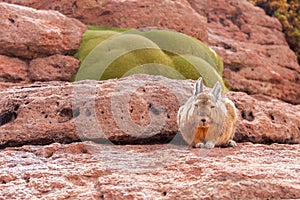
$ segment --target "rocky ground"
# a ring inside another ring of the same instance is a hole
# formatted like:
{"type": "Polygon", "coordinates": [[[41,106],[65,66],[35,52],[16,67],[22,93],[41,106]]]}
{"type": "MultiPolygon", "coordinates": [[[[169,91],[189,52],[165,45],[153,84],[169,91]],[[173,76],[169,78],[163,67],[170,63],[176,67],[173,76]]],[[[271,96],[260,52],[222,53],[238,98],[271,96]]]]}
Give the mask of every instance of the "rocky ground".
{"type": "Polygon", "coordinates": [[[130,0],[98,1],[81,1],[1,0],[0,6],[0,199],[187,199],[300,199],[300,105],[300,68],[295,55],[287,45],[279,23],[276,19],[268,17],[263,11],[244,0],[226,0],[204,1],[188,0],[166,1],[134,1],[130,0]],[[223,57],[225,66],[224,78],[234,91],[226,94],[235,104],[238,109],[238,119],[235,140],[239,142],[237,148],[216,148],[210,151],[189,148],[183,144],[177,131],[176,114],[179,107],[191,94],[193,82],[188,80],[177,81],[164,78],[142,75],[102,82],[86,81],[75,83],[66,82],[78,69],[80,62],[71,56],[79,47],[82,35],[87,27],[82,23],[135,28],[146,26],[171,29],[188,34],[202,40],[223,57]],[[15,3],[16,5],[1,2],[15,3]]]}
{"type": "Polygon", "coordinates": [[[65,145],[56,143],[44,146],[25,146],[17,148],[8,148],[0,153],[0,186],[1,199],[130,199],[300,199],[300,176],[299,145],[286,145],[278,144],[266,145],[246,143],[234,148],[220,149],[216,148],[208,152],[197,149],[189,149],[185,146],[167,145],[131,145],[121,146],[96,144],[91,142],[85,142],[65,145]]]}

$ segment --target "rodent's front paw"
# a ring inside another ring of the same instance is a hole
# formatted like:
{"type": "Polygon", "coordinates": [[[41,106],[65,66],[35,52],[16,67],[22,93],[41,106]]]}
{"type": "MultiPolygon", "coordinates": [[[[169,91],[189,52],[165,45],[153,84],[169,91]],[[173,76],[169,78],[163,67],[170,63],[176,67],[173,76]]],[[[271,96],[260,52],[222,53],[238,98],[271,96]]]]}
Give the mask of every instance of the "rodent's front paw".
{"type": "Polygon", "coordinates": [[[227,142],[227,146],[230,147],[236,147],[237,145],[237,144],[234,140],[230,140],[227,142]]]}
{"type": "Polygon", "coordinates": [[[204,144],[203,145],[201,148],[211,149],[214,148],[215,144],[213,142],[209,141],[204,144]]]}
{"type": "Polygon", "coordinates": [[[201,142],[198,143],[193,146],[196,148],[202,148],[204,144],[201,142]]]}
{"type": "Polygon", "coordinates": [[[195,145],[193,146],[196,148],[203,148],[210,149],[214,148],[215,144],[212,142],[206,142],[205,144],[201,142],[200,142],[195,145]]]}

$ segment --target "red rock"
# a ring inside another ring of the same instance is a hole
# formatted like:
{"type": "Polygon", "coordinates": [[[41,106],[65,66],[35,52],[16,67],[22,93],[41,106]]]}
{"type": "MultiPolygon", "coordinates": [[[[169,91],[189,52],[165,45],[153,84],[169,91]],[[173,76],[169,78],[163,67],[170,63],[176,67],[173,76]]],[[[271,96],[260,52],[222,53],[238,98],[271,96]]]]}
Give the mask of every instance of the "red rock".
{"type": "Polygon", "coordinates": [[[47,1],[33,0],[29,1],[19,0],[4,0],[4,1],[33,7],[39,9],[49,9],[58,10],[68,16],[77,18],[85,23],[124,27],[139,27],[152,26],[160,28],[168,28],[191,35],[206,42],[223,57],[225,65],[224,75],[225,79],[232,89],[236,91],[241,91],[251,94],[262,94],[280,99],[293,104],[300,104],[300,68],[295,55],[289,48],[282,32],[281,25],[277,19],[267,16],[262,9],[256,7],[244,0],[217,0],[201,1],[189,0],[167,1],[168,2],[141,0],[143,1],[119,0],[106,2],[94,1],[47,1]]]}
{"type": "Polygon", "coordinates": [[[20,0],[1,0],[1,1],[23,5],[32,7],[37,9],[56,10],[66,15],[67,16],[76,18],[86,24],[96,24],[106,26],[113,26],[129,28],[150,27],[165,28],[174,30],[185,33],[205,41],[207,38],[207,34],[205,26],[205,18],[194,11],[191,7],[188,2],[184,0],[170,1],[151,0],[133,1],[129,0],[123,1],[124,0],[105,1],[107,2],[90,0],[84,1],[57,1],[53,0],[49,1],[37,0],[26,1],[20,0]]]}
{"type": "Polygon", "coordinates": [[[229,92],[226,96],[230,98],[235,104],[238,109],[240,117],[238,119],[236,131],[235,140],[240,141],[250,141],[256,143],[264,143],[268,144],[276,142],[283,143],[300,143],[300,105],[292,106],[292,105],[272,98],[259,95],[252,97],[244,93],[234,92],[229,92]]]}
{"type": "MultiPolygon", "coordinates": [[[[178,109],[192,93],[193,82],[186,80],[173,80],[158,76],[136,75],[125,78],[98,82],[94,81],[85,81],[74,83],[51,82],[47,83],[37,83],[28,86],[11,88],[0,92],[0,147],[28,144],[48,144],[54,142],[71,142],[85,139],[106,142],[112,141],[117,144],[138,144],[165,143],[173,139],[178,130],[176,119],[178,109]]],[[[257,143],[300,143],[300,107],[291,105],[277,100],[257,100],[243,93],[230,92],[226,95],[233,100],[239,110],[239,119],[236,131],[235,141],[251,141],[257,143]]]]}
{"type": "Polygon", "coordinates": [[[82,33],[86,30],[86,26],[77,20],[69,18],[55,11],[39,11],[31,8],[4,3],[0,3],[0,27],[1,25],[0,34],[1,35],[0,42],[0,54],[2,54],[19,57],[27,59],[31,59],[33,58],[56,54],[71,54],[79,48],[82,37],[82,33]]]}
{"type": "Polygon", "coordinates": [[[32,81],[69,81],[73,75],[75,75],[79,66],[80,61],[71,56],[65,56],[58,54],[56,55],[55,55],[43,58],[38,58],[34,59],[30,62],[29,69],[29,76],[32,81]]]}
{"type": "Polygon", "coordinates": [[[207,17],[208,23],[208,42],[218,54],[222,56],[225,64],[224,77],[227,82],[233,90],[245,92],[249,94],[262,94],[280,99],[289,103],[300,104],[300,67],[297,61],[297,57],[291,50],[287,44],[282,31],[281,25],[277,19],[267,16],[262,9],[255,7],[246,1],[234,0],[199,1],[189,0],[193,8],[200,14],[207,17]]]}
{"type": "Polygon", "coordinates": [[[167,145],[133,145],[120,146],[97,144],[90,142],[85,142],[65,145],[55,143],[47,146],[28,146],[9,148],[0,151],[0,194],[3,199],[115,199],[237,199],[299,199],[300,172],[299,168],[300,162],[299,158],[300,150],[300,145],[283,145],[277,144],[267,145],[240,144],[235,148],[215,148],[208,152],[198,149],[191,149],[183,146],[167,145]]]}
{"type": "Polygon", "coordinates": [[[0,82],[4,82],[19,83],[24,82],[22,83],[29,82],[28,73],[28,67],[27,63],[17,58],[13,58],[2,55],[0,55],[0,82]]]}
{"type": "Polygon", "coordinates": [[[16,83],[4,82],[0,82],[0,91],[5,90],[12,87],[17,86],[27,85],[25,84],[27,83],[23,84],[25,83],[16,83]]]}

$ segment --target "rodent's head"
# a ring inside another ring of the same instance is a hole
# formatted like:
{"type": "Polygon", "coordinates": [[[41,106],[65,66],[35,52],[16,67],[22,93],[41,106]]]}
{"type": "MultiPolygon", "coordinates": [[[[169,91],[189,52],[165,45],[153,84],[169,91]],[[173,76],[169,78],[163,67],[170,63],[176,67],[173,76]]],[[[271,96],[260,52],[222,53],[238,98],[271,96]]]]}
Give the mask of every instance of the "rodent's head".
{"type": "Polygon", "coordinates": [[[214,109],[217,109],[217,101],[220,100],[222,90],[220,85],[218,81],[213,88],[209,91],[204,91],[203,86],[202,78],[201,78],[199,79],[198,79],[194,87],[193,100],[193,104],[194,110],[196,113],[195,120],[199,128],[208,128],[212,120],[212,113],[214,109]]]}

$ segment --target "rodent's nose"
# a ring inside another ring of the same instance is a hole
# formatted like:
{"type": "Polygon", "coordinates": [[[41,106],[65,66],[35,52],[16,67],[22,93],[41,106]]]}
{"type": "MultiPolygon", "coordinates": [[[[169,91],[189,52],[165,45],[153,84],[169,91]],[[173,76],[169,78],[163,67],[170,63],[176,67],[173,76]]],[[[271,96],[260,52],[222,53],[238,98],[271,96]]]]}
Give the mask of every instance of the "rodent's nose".
{"type": "Polygon", "coordinates": [[[204,123],[207,121],[205,120],[207,119],[203,118],[200,120],[204,123]]]}

